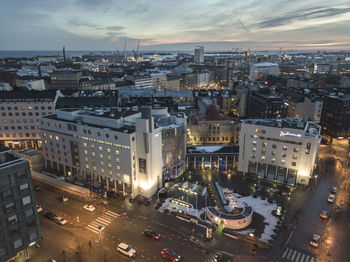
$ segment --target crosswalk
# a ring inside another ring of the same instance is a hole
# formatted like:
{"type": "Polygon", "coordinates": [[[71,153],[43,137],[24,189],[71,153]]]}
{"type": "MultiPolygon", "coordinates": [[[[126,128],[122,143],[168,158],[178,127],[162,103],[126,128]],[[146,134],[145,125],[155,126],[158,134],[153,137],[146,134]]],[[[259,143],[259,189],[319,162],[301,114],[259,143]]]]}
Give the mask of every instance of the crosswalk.
{"type": "Polygon", "coordinates": [[[288,246],[284,251],[282,255],[282,259],[278,260],[281,262],[283,261],[302,262],[315,262],[315,255],[310,253],[306,251],[298,250],[292,248],[288,248],[288,246]]]}
{"type": "Polygon", "coordinates": [[[119,217],[120,215],[114,212],[110,211],[106,211],[106,212],[97,218],[92,221],[86,228],[92,232],[96,233],[97,235],[99,232],[98,228],[99,226],[103,226],[105,227],[109,225],[115,219],[119,217]]]}

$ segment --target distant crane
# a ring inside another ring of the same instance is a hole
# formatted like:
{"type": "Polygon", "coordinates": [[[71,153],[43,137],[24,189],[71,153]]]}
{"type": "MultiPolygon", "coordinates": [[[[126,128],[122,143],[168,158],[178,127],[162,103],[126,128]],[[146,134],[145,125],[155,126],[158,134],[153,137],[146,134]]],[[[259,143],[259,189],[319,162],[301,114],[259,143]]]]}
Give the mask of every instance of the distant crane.
{"type": "Polygon", "coordinates": [[[127,42],[126,40],[124,44],[123,53],[127,52],[126,51],[126,48],[127,42]]]}
{"type": "Polygon", "coordinates": [[[138,40],[136,52],[138,54],[139,53],[140,41],[141,40],[138,40]]]}

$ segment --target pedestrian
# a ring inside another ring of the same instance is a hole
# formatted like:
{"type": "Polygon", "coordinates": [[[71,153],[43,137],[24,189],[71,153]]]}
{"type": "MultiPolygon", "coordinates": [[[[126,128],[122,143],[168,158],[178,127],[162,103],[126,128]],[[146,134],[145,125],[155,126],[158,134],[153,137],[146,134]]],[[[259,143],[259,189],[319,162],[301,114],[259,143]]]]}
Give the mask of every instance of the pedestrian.
{"type": "Polygon", "coordinates": [[[79,216],[77,216],[77,222],[79,222],[79,216]]]}
{"type": "Polygon", "coordinates": [[[92,246],[91,239],[90,241],[89,239],[89,243],[90,249],[92,246]]]}

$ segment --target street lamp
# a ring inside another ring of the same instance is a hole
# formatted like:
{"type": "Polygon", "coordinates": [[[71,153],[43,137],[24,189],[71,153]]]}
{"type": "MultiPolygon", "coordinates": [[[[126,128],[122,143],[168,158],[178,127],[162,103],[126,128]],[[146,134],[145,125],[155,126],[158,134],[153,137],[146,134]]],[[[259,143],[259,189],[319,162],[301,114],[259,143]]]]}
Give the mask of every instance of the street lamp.
{"type": "Polygon", "coordinates": [[[101,225],[97,227],[98,231],[99,240],[100,246],[100,254],[101,262],[103,262],[104,261],[103,256],[103,252],[102,241],[101,232],[104,228],[105,227],[101,225]]]}

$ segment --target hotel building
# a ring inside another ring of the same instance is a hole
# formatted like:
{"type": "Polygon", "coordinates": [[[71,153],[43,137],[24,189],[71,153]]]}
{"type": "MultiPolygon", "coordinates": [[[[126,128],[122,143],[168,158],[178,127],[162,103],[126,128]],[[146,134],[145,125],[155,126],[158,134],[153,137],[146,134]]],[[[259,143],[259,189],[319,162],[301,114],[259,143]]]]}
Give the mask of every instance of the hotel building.
{"type": "Polygon", "coordinates": [[[153,109],[146,107],[141,109],[136,106],[132,108],[98,109],[94,111],[71,109],[56,110],[56,114],[43,117],[40,122],[42,131],[43,147],[46,168],[58,171],[60,173],[78,180],[83,181],[87,184],[101,185],[109,191],[116,191],[125,193],[134,197],[140,194],[146,197],[152,196],[162,185],[163,178],[162,173],[162,167],[169,171],[179,174],[183,172],[183,165],[185,154],[185,147],[179,151],[184,151],[172,156],[168,151],[168,146],[164,147],[169,158],[164,160],[162,144],[172,141],[175,146],[179,141],[171,138],[176,132],[185,133],[185,127],[179,128],[182,124],[180,120],[172,119],[165,108],[153,109]],[[163,138],[162,134],[163,130],[169,135],[163,138]]]}
{"type": "Polygon", "coordinates": [[[242,122],[239,143],[239,158],[238,171],[250,174],[263,179],[292,185],[299,184],[308,185],[311,178],[317,162],[321,137],[320,133],[321,127],[315,123],[302,121],[301,119],[287,119],[273,120],[251,119],[242,122]]]}

